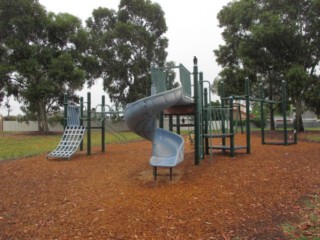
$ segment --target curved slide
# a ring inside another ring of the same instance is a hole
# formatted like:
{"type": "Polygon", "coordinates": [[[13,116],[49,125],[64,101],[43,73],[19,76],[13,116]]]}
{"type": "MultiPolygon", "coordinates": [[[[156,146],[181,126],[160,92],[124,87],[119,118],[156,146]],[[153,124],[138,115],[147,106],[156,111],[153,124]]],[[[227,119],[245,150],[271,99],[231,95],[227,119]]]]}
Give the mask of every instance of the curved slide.
{"type": "Polygon", "coordinates": [[[149,163],[154,167],[170,167],[170,169],[182,161],[184,156],[184,140],[181,136],[169,131],[162,129],[156,127],[156,114],[160,113],[163,110],[173,106],[193,104],[193,99],[184,95],[182,87],[179,87],[174,89],[156,94],[139,100],[128,105],[125,110],[124,113],[126,123],[129,129],[133,131],[137,134],[153,142],[152,149],[152,156],[149,163]]]}

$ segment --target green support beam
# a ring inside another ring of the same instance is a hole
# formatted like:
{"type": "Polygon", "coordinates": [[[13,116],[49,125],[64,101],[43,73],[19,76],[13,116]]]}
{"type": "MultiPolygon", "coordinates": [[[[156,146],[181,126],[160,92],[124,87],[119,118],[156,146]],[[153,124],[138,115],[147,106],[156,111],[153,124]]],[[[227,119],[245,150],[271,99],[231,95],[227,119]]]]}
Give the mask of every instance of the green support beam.
{"type": "Polygon", "coordinates": [[[195,135],[195,165],[199,165],[200,163],[200,154],[199,149],[200,141],[199,137],[200,133],[199,114],[199,108],[198,104],[199,100],[198,91],[198,67],[196,63],[195,62],[193,69],[193,75],[194,93],[194,102],[195,108],[194,119],[195,131],[194,129],[195,135]]]}
{"type": "Polygon", "coordinates": [[[91,94],[89,91],[87,94],[87,120],[86,118],[87,122],[87,154],[88,156],[91,155],[91,94]]]}
{"type": "Polygon", "coordinates": [[[245,78],[245,90],[246,108],[246,130],[247,146],[247,152],[249,155],[251,151],[251,147],[250,140],[251,142],[250,135],[250,102],[249,83],[249,79],[247,78],[245,78]]]}
{"type": "Polygon", "coordinates": [[[67,114],[68,100],[68,96],[66,92],[64,95],[64,119],[63,123],[64,129],[66,128],[67,124],[67,114]]]}
{"type": "Polygon", "coordinates": [[[102,111],[102,120],[101,125],[102,123],[101,128],[101,143],[102,147],[101,145],[102,152],[105,152],[105,97],[103,94],[102,99],[102,107],[101,105],[102,111]]]}
{"type": "Polygon", "coordinates": [[[286,82],[283,80],[281,83],[282,102],[282,115],[283,119],[284,135],[284,145],[288,145],[288,140],[287,123],[287,118],[286,114],[287,108],[287,104],[286,97],[287,99],[286,88],[286,82]]]}
{"type": "MultiPolygon", "coordinates": [[[[264,112],[264,101],[261,101],[260,104],[260,109],[261,125],[261,140],[262,144],[265,144],[265,129],[264,112]]],[[[260,94],[260,98],[263,99],[264,99],[264,92],[262,83],[259,84],[260,94]]]]}
{"type": "MultiPolygon", "coordinates": [[[[84,115],[83,111],[84,107],[83,102],[83,97],[80,97],[80,125],[83,126],[83,119],[84,115]]],[[[83,139],[80,144],[80,151],[83,151],[83,139]]]]}

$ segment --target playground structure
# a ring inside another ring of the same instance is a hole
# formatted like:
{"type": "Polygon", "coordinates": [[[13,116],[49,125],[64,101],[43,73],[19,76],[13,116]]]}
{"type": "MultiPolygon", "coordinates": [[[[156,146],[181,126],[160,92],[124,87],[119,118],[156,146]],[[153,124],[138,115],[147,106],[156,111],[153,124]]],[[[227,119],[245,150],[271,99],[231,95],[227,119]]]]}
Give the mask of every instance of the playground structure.
{"type": "Polygon", "coordinates": [[[130,129],[139,135],[153,142],[152,156],[149,163],[154,167],[154,176],[157,177],[157,167],[170,167],[170,179],[172,179],[172,168],[182,161],[183,161],[184,147],[184,139],[179,135],[161,128],[156,128],[156,114],[160,113],[164,109],[177,105],[182,106],[192,103],[192,99],[187,95],[188,93],[184,91],[183,87],[179,87],[171,90],[161,92],[128,105],[125,110],[125,120],[129,128],[130,129]]]}
{"type": "MultiPolygon", "coordinates": [[[[193,97],[191,89],[191,74],[181,63],[179,66],[173,67],[179,69],[180,80],[181,86],[174,89],[168,89],[166,82],[166,71],[173,68],[159,68],[151,67],[152,83],[152,87],[156,94],[140,100],[128,105],[125,110],[125,120],[129,128],[141,136],[151,141],[153,148],[150,163],[154,170],[154,177],[157,178],[157,167],[166,167],[170,169],[170,179],[172,179],[172,169],[183,160],[183,147],[184,141],[182,137],[179,137],[181,126],[194,126],[195,165],[200,164],[200,159],[204,159],[204,149],[203,138],[214,137],[211,133],[211,124],[208,124],[211,114],[211,108],[208,103],[207,96],[207,89],[203,89],[203,84],[209,82],[203,80],[203,73],[198,74],[198,68],[197,64],[194,65],[193,78],[193,97]],[[180,116],[192,115],[194,119],[194,124],[180,122],[180,116]],[[169,115],[169,131],[163,129],[163,115],[169,115]],[[156,127],[156,115],[160,114],[159,123],[159,128],[156,127]],[[177,134],[172,133],[173,126],[177,127],[177,134]],[[177,122],[174,126],[172,119],[175,114],[177,122]],[[202,106],[205,101],[205,107],[202,106]],[[204,93],[206,97],[203,99],[204,93]],[[206,129],[204,134],[203,129],[206,129]]],[[[233,151],[235,149],[232,142],[229,148],[233,151]]],[[[232,132],[221,137],[233,136],[232,132]]],[[[232,121],[229,121],[232,126],[228,129],[233,129],[232,121]]],[[[228,149],[225,145],[223,149],[228,149]]],[[[210,147],[206,146],[207,150],[210,147]]]]}
{"type": "MultiPolygon", "coordinates": [[[[251,151],[250,140],[250,102],[255,101],[260,103],[261,119],[264,120],[264,104],[274,104],[281,103],[283,111],[283,142],[269,142],[265,140],[264,127],[263,123],[261,130],[262,144],[277,144],[288,145],[297,143],[296,130],[293,141],[288,141],[288,136],[286,112],[286,86],[284,81],[282,85],[282,96],[281,101],[271,101],[264,98],[262,85],[260,85],[260,98],[251,97],[249,91],[249,80],[245,79],[245,95],[224,97],[224,87],[222,83],[221,96],[221,107],[215,107],[211,105],[211,99],[208,89],[211,83],[203,79],[203,73],[198,71],[198,67],[195,62],[192,74],[183,65],[167,68],[151,68],[152,84],[152,95],[129,104],[123,112],[126,123],[129,129],[152,142],[152,155],[150,163],[154,170],[154,177],[157,178],[157,167],[170,168],[170,179],[172,179],[172,168],[183,161],[184,139],[180,135],[180,127],[191,127],[195,149],[194,156],[195,166],[200,163],[206,153],[212,160],[213,150],[229,151],[232,158],[237,150],[244,149],[248,155],[251,151]],[[233,101],[245,100],[246,146],[235,145],[235,136],[237,128],[237,123],[241,115],[239,104],[233,101]],[[180,87],[172,89],[167,83],[167,73],[174,68],[179,69],[180,87]],[[169,117],[169,131],[163,128],[164,116],[169,117]],[[213,145],[212,139],[221,139],[220,145],[213,145]],[[159,129],[156,125],[157,116],[159,117],[159,129]],[[193,89],[190,81],[193,75],[193,89]],[[177,123],[172,123],[175,115],[177,123]],[[184,116],[190,118],[186,123],[184,116]],[[177,133],[172,133],[175,126],[177,133]],[[235,120],[234,112],[238,113],[235,120]],[[205,83],[209,86],[204,88],[205,83]]],[[[91,129],[101,129],[101,151],[105,153],[105,131],[106,119],[119,118],[122,113],[105,104],[105,97],[102,95],[102,103],[92,110],[91,105],[91,96],[90,91],[87,96],[86,111],[84,111],[84,102],[82,97],[80,101],[80,106],[70,103],[66,94],[64,101],[64,133],[58,147],[47,156],[47,158],[70,158],[78,149],[83,150],[83,138],[86,131],[87,134],[87,155],[91,155],[91,129]],[[98,126],[92,126],[92,121],[98,122],[98,126]]],[[[108,131],[118,138],[126,139],[122,134],[116,131],[108,131]]],[[[114,130],[110,123],[108,127],[114,130]]]]}
{"type": "Polygon", "coordinates": [[[288,121],[286,112],[287,110],[287,103],[286,82],[284,81],[281,82],[281,97],[280,101],[269,100],[265,99],[263,88],[263,86],[260,82],[259,86],[260,94],[260,98],[250,96],[250,85],[249,80],[247,77],[245,80],[245,95],[240,96],[234,95],[227,97],[224,96],[224,82],[221,83],[221,104],[223,109],[225,104],[229,102],[230,108],[233,104],[234,100],[241,101],[245,101],[246,111],[246,126],[247,152],[250,153],[250,103],[252,102],[256,102],[260,103],[261,137],[261,143],[263,144],[282,145],[286,145],[297,144],[297,134],[296,127],[293,123],[293,132],[294,138],[289,142],[288,135],[288,121]],[[282,130],[283,135],[283,139],[279,141],[267,141],[265,137],[265,121],[264,123],[265,116],[265,112],[264,107],[266,104],[271,105],[277,104],[281,104],[282,119],[281,122],[283,123],[282,130]]]}
{"type": "MultiPolygon", "coordinates": [[[[211,105],[211,99],[207,89],[210,88],[210,82],[203,79],[203,73],[198,71],[197,63],[195,61],[192,74],[181,63],[179,66],[169,67],[151,68],[152,86],[152,95],[132,103],[127,106],[124,112],[125,116],[125,120],[130,130],[147,139],[152,141],[152,155],[150,160],[150,164],[154,170],[154,177],[156,180],[157,174],[157,167],[170,168],[170,179],[172,179],[172,168],[183,161],[183,146],[184,142],[183,138],[179,136],[181,127],[194,127],[194,158],[195,165],[199,165],[205,154],[210,154],[210,159],[212,159],[213,150],[218,149],[230,152],[230,156],[234,158],[235,150],[244,149],[248,155],[251,151],[250,140],[250,101],[258,101],[261,105],[261,120],[264,117],[263,104],[274,104],[278,102],[266,100],[261,92],[261,98],[254,98],[249,95],[249,80],[246,79],[245,96],[239,96],[221,97],[221,107],[218,108],[211,105]],[[241,146],[235,145],[235,128],[238,125],[234,123],[234,111],[239,111],[239,106],[234,104],[234,100],[245,100],[246,104],[246,146],[241,146]],[[171,90],[167,83],[167,71],[178,68],[180,77],[180,87],[171,90]],[[169,130],[163,130],[163,121],[165,115],[169,118],[169,130]],[[193,119],[193,123],[181,121],[182,116],[191,116],[193,119]],[[213,138],[217,138],[221,139],[221,145],[215,146],[211,143],[213,138]],[[156,125],[156,116],[159,115],[159,129],[156,125]],[[192,93],[191,76],[193,76],[193,96],[192,93]],[[173,123],[173,116],[176,116],[176,124],[173,123]],[[176,127],[177,134],[173,133],[173,127],[176,127]],[[204,88],[204,84],[208,84],[208,88],[204,88]]],[[[284,141],[278,144],[287,145],[296,143],[296,136],[293,142],[288,142],[286,111],[283,111],[284,133],[284,141]]],[[[283,82],[282,89],[282,98],[281,102],[284,109],[286,109],[286,97],[285,82],[283,82]]],[[[262,125],[262,144],[273,144],[270,142],[266,142],[264,136],[264,125],[262,125]]]]}
{"type": "Polygon", "coordinates": [[[81,152],[83,149],[83,138],[86,131],[87,135],[87,156],[91,155],[91,129],[100,129],[101,133],[101,151],[105,153],[105,132],[107,131],[114,136],[119,139],[121,138],[125,139],[125,137],[119,132],[114,129],[111,125],[107,123],[106,119],[112,119],[117,120],[122,112],[118,111],[114,108],[110,106],[105,104],[105,96],[102,96],[101,104],[97,105],[95,109],[91,109],[91,94],[89,91],[87,94],[86,111],[84,111],[84,101],[82,96],[80,99],[80,105],[78,106],[71,102],[69,102],[67,94],[64,95],[64,133],[56,149],[47,155],[47,158],[59,158],[70,159],[75,152],[80,148],[81,152]],[[92,126],[92,122],[96,122],[98,126],[92,126]],[[105,128],[107,124],[108,128],[105,128]],[[109,129],[113,131],[107,130],[109,129]]]}
{"type": "MultiPolygon", "coordinates": [[[[291,124],[293,128],[293,138],[290,142],[288,136],[288,129],[289,125],[286,113],[287,109],[287,101],[286,82],[282,80],[281,87],[281,101],[279,102],[278,103],[281,103],[282,113],[283,134],[283,141],[278,142],[266,141],[265,136],[265,128],[264,124],[262,124],[261,131],[261,136],[262,144],[282,145],[286,145],[297,144],[297,129],[296,122],[295,118],[291,124]]],[[[260,100],[261,98],[260,105],[261,118],[263,121],[264,117],[264,104],[268,104],[272,105],[277,103],[276,101],[269,101],[265,100],[262,86],[260,83],[260,100]]]]}

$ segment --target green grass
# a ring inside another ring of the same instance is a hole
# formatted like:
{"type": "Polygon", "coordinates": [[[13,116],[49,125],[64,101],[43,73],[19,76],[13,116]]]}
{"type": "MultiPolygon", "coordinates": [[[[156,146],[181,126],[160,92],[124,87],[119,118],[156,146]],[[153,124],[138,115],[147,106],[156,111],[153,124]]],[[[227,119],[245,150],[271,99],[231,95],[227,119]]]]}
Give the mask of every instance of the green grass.
{"type": "Polygon", "coordinates": [[[306,136],[306,140],[307,139],[314,141],[320,141],[320,136],[306,136]]]}
{"type": "MultiPolygon", "coordinates": [[[[313,141],[320,141],[320,133],[318,136],[314,135],[306,135],[305,138],[306,139],[313,141]]],[[[319,131],[320,129],[318,128],[306,128],[305,131],[311,131],[309,132],[315,131],[319,131]]]]}
{"type": "MultiPolygon", "coordinates": [[[[30,156],[38,155],[42,154],[47,153],[55,149],[61,139],[62,135],[31,135],[20,133],[5,132],[0,134],[0,161],[3,160],[13,159],[30,156]]],[[[123,137],[119,135],[114,136],[107,132],[106,133],[106,144],[128,141],[139,139],[141,139],[139,136],[131,132],[127,132],[121,133],[123,137]]],[[[91,146],[101,146],[101,132],[91,132],[91,146]]],[[[84,148],[86,148],[87,137],[85,134],[84,139],[84,148]]]]}

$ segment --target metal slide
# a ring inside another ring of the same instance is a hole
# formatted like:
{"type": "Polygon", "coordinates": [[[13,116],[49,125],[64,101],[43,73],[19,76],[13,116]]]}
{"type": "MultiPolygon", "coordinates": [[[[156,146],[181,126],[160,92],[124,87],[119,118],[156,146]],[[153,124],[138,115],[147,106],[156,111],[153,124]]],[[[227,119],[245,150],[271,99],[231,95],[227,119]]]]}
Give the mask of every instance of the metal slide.
{"type": "Polygon", "coordinates": [[[52,158],[63,158],[70,159],[71,156],[76,152],[80,145],[84,135],[85,131],[85,127],[80,125],[78,126],[74,125],[72,126],[68,126],[66,127],[63,135],[57,147],[57,148],[47,155],[47,159],[52,158]]]}
{"type": "Polygon", "coordinates": [[[168,167],[172,168],[182,161],[184,157],[184,140],[181,136],[169,131],[162,129],[156,127],[156,114],[160,113],[163,110],[173,106],[193,104],[193,99],[184,95],[182,87],[179,87],[174,89],[156,94],[139,100],[127,106],[124,112],[125,120],[128,128],[137,134],[153,142],[152,149],[152,156],[150,160],[151,167],[168,167]]]}
{"type": "Polygon", "coordinates": [[[52,158],[61,158],[70,159],[71,156],[76,152],[80,145],[82,141],[86,129],[85,127],[80,125],[80,108],[77,106],[70,104],[67,107],[67,125],[64,131],[64,133],[57,147],[57,148],[47,155],[47,159],[52,158]]]}

